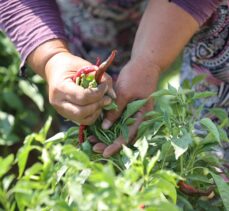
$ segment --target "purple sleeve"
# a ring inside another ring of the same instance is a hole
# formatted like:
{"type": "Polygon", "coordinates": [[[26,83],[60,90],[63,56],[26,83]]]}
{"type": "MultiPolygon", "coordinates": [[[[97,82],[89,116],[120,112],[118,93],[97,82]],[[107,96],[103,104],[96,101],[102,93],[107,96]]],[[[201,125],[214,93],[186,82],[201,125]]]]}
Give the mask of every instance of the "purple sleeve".
{"type": "Polygon", "coordinates": [[[171,0],[171,2],[173,2],[182,8],[196,19],[199,24],[199,25],[203,25],[211,16],[218,6],[222,1],[220,0],[171,0]]]}
{"type": "Polygon", "coordinates": [[[37,47],[46,41],[57,38],[66,39],[64,31],[57,6],[55,0],[0,0],[0,26],[6,33],[15,45],[21,56],[22,64],[23,66],[26,59],[29,54],[37,47]]]}

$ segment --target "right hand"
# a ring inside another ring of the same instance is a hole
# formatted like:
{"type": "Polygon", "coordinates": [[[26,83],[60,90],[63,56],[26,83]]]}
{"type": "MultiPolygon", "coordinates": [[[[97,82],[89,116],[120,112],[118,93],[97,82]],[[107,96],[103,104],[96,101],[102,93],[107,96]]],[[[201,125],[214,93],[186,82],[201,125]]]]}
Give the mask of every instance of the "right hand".
{"type": "Polygon", "coordinates": [[[106,74],[104,74],[102,82],[98,86],[97,88],[89,88],[85,89],[82,87],[75,84],[72,79],[72,75],[73,77],[80,68],[93,65],[87,61],[73,55],[68,52],[63,52],[55,55],[48,61],[45,67],[46,76],[48,83],[49,97],[49,101],[57,111],[59,113],[63,116],[77,123],[85,125],[89,125],[95,122],[101,113],[103,107],[110,104],[113,100],[111,98],[104,95],[112,89],[112,81],[110,77],[106,74]]]}
{"type": "Polygon", "coordinates": [[[33,70],[47,80],[48,84],[49,101],[60,115],[79,124],[88,125],[94,123],[101,113],[103,107],[111,103],[112,99],[105,94],[113,93],[112,84],[112,80],[110,76],[105,73],[101,81],[101,82],[97,88],[92,88],[84,89],[83,87],[76,85],[71,78],[83,67],[92,65],[91,63],[79,57],[72,55],[68,50],[64,41],[56,39],[48,41],[36,48],[28,57],[27,61],[33,70]]]}

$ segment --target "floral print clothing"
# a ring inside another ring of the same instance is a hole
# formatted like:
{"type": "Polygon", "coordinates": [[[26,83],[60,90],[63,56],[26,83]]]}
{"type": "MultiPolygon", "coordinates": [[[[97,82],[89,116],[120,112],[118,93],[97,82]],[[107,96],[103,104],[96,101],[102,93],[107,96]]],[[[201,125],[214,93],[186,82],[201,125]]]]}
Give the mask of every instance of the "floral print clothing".
{"type": "Polygon", "coordinates": [[[99,55],[103,60],[110,54],[111,50],[116,49],[118,50],[118,54],[114,64],[110,67],[109,73],[115,80],[120,70],[129,59],[132,45],[139,22],[144,9],[145,1],[139,0],[133,0],[119,1],[115,0],[111,1],[105,0],[87,0],[83,1],[73,0],[58,0],[58,1],[66,31],[68,37],[71,50],[77,55],[82,57],[94,63],[99,55]]]}

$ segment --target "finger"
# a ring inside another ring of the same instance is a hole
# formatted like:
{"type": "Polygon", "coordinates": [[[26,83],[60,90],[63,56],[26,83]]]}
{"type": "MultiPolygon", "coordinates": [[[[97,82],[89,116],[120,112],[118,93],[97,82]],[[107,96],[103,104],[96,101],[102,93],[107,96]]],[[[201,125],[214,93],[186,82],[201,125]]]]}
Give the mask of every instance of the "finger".
{"type": "Polygon", "coordinates": [[[118,109],[116,110],[112,110],[107,112],[104,119],[102,123],[102,128],[105,129],[109,129],[118,118],[120,117],[128,102],[128,101],[124,99],[126,98],[122,98],[122,97],[118,95],[116,101],[116,105],[117,103],[118,109]]]}
{"type": "Polygon", "coordinates": [[[98,102],[96,102],[92,104],[84,106],[78,106],[78,112],[81,117],[82,118],[86,118],[86,117],[91,115],[99,109],[101,109],[105,106],[109,105],[112,101],[111,97],[105,96],[98,102]]]}
{"type": "Polygon", "coordinates": [[[103,143],[98,143],[93,146],[93,151],[97,153],[101,153],[102,154],[104,150],[104,149],[108,146],[103,143]]]}
{"type": "Polygon", "coordinates": [[[116,94],[113,88],[113,85],[111,76],[110,76],[106,73],[105,73],[102,78],[101,82],[103,82],[107,83],[108,87],[107,95],[111,97],[112,99],[116,99],[116,94]]]}
{"type": "Polygon", "coordinates": [[[65,100],[71,102],[72,104],[84,106],[101,100],[105,94],[108,90],[108,85],[105,83],[101,83],[98,87],[94,88],[90,88],[84,89],[84,88],[73,83],[67,83],[69,84],[64,87],[63,86],[63,90],[58,90],[61,92],[65,92],[63,93],[65,96],[65,100]]]}
{"type": "MultiPolygon", "coordinates": [[[[55,107],[58,113],[67,118],[71,120],[80,124],[84,124],[86,125],[90,124],[96,120],[101,113],[101,111],[102,109],[98,106],[97,105],[98,109],[97,109],[92,112],[91,113],[90,108],[88,110],[86,115],[85,111],[82,116],[82,112],[83,110],[77,106],[76,106],[71,103],[67,102],[64,102],[60,105],[62,106],[57,106],[55,107]],[[86,116],[83,116],[84,115],[86,116]]],[[[86,107],[90,107],[92,106],[88,106],[86,107]]]]}
{"type": "Polygon", "coordinates": [[[99,143],[99,140],[93,135],[92,135],[88,137],[88,141],[93,144],[99,143]]]}
{"type": "Polygon", "coordinates": [[[113,143],[114,144],[109,145],[103,152],[103,157],[107,158],[115,154],[121,150],[123,144],[124,145],[125,145],[129,143],[133,143],[135,142],[135,138],[137,134],[137,131],[139,126],[143,120],[143,118],[144,114],[140,111],[138,112],[137,112],[135,116],[136,120],[134,124],[128,127],[128,133],[129,131],[128,138],[129,141],[126,141],[124,137],[122,135],[117,138],[113,143]]]}
{"type": "Polygon", "coordinates": [[[100,115],[102,111],[101,109],[99,110],[97,110],[93,115],[89,116],[86,118],[82,120],[81,121],[80,123],[84,125],[89,125],[94,124],[96,120],[97,120],[100,115]]]}

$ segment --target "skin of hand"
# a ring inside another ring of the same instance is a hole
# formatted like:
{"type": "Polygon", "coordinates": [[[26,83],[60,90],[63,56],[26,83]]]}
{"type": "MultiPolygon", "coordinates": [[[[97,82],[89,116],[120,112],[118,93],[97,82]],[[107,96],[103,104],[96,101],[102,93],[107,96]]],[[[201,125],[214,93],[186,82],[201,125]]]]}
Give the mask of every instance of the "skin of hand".
{"type": "MultiPolygon", "coordinates": [[[[122,70],[115,85],[115,90],[117,97],[116,102],[118,106],[118,111],[110,111],[106,113],[102,126],[104,129],[108,129],[120,116],[128,103],[134,100],[148,97],[156,89],[158,80],[161,72],[167,69],[176,58],[184,47],[199,28],[198,22],[193,17],[178,6],[165,0],[152,0],[149,1],[138,28],[135,39],[130,60],[122,70]]],[[[126,142],[122,136],[119,136],[111,145],[107,146],[94,138],[96,137],[91,137],[91,141],[94,145],[93,150],[99,153],[103,153],[103,157],[109,157],[118,152],[126,142]]],[[[133,125],[129,127],[129,143],[133,144],[139,126],[143,120],[144,113],[152,109],[152,102],[150,102],[135,115],[136,121],[133,125]]]]}
{"type": "MultiPolygon", "coordinates": [[[[72,77],[77,71],[86,66],[91,66],[91,63],[79,57],[72,55],[68,50],[66,43],[62,40],[54,39],[56,40],[51,40],[44,43],[33,51],[28,57],[27,62],[32,69],[46,80],[48,84],[49,100],[58,113],[64,117],[80,124],[89,125],[93,123],[99,116],[104,106],[109,105],[112,101],[111,97],[107,96],[106,94],[113,93],[112,84],[112,80],[110,76],[105,73],[103,77],[100,85],[96,88],[85,89],[77,85],[73,82],[72,77]]],[[[95,71],[97,68],[95,65],[95,71]]]]}

